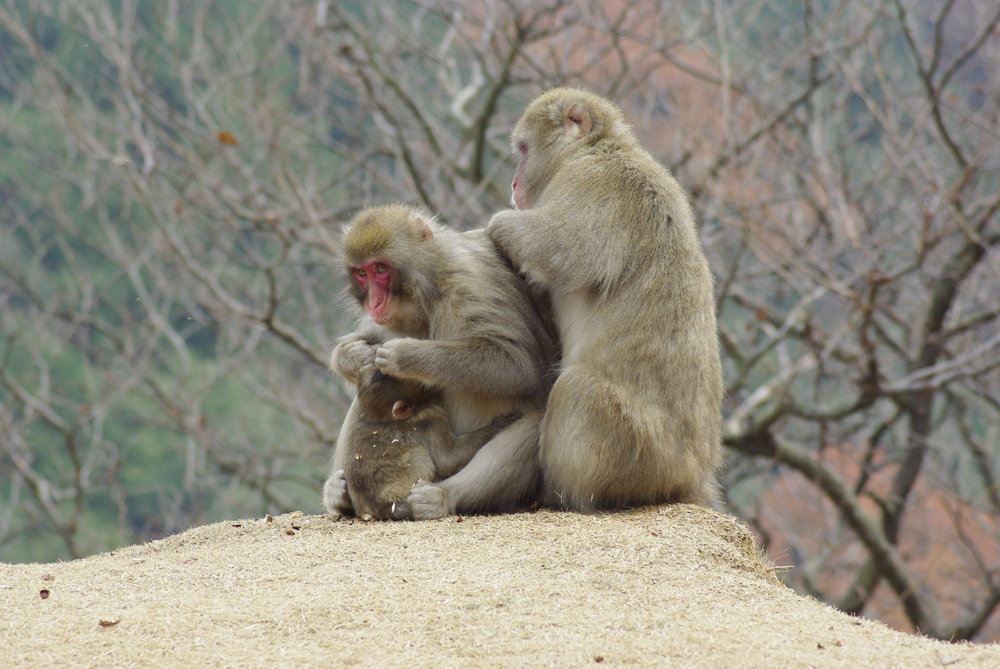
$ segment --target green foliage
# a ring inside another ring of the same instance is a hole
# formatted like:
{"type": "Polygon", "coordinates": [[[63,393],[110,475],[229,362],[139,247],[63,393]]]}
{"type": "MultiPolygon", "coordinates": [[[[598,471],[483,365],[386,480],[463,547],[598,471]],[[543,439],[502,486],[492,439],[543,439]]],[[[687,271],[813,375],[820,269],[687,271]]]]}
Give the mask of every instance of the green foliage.
{"type": "MultiPolygon", "coordinates": [[[[294,420],[267,395],[276,375],[296,375],[321,388],[329,385],[324,368],[279,341],[258,343],[238,369],[231,360],[252,334],[235,314],[223,320],[201,296],[170,280],[204,258],[216,260],[218,286],[251,309],[263,311],[270,305],[259,296],[275,290],[274,316],[293,324],[306,308],[299,284],[325,289],[329,264],[267,222],[189,204],[189,194],[201,178],[245,188],[249,164],[266,180],[271,156],[284,150],[291,136],[285,127],[262,137],[230,103],[249,96],[275,101],[295,114],[298,60],[278,40],[277,26],[260,7],[236,0],[208,3],[171,15],[164,3],[140,3],[130,58],[159,101],[142,100],[153,108],[146,131],[161,153],[154,180],[138,184],[136,170],[145,160],[140,142],[117,124],[130,110],[122,106],[121,72],[111,50],[84,35],[70,8],[35,13],[36,3],[16,3],[21,15],[32,15],[31,36],[44,50],[45,63],[38,63],[16,39],[4,47],[19,75],[0,89],[0,153],[0,214],[13,223],[0,228],[0,399],[7,412],[0,416],[0,433],[24,438],[0,451],[0,513],[0,535],[15,538],[0,544],[0,561],[61,560],[163,535],[198,522],[294,507],[314,508],[318,483],[326,457],[325,444],[304,436],[294,420]],[[88,135],[119,155],[92,156],[77,150],[75,143],[88,135]],[[227,79],[221,88],[215,71],[237,71],[234,62],[252,57],[260,69],[227,79]],[[201,60],[185,74],[176,63],[208,45],[214,60],[201,60]],[[236,146],[220,146],[215,133],[224,130],[236,139],[236,146]],[[213,127],[193,118],[207,110],[220,122],[213,127]],[[187,247],[181,250],[163,241],[173,234],[187,247]],[[260,368],[258,356],[272,356],[276,364],[260,368]],[[53,72],[62,95],[52,96],[53,72]],[[62,528],[51,526],[53,517],[66,520],[62,528]],[[166,196],[167,208],[152,199],[166,196]]],[[[309,167],[329,174],[328,198],[342,192],[335,178],[345,162],[316,141],[304,137],[289,145],[309,167]]],[[[309,331],[317,350],[327,347],[326,329],[309,331]]],[[[114,3],[109,19],[122,23],[124,7],[114,3]]],[[[335,311],[327,321],[337,327],[335,311]]]]}

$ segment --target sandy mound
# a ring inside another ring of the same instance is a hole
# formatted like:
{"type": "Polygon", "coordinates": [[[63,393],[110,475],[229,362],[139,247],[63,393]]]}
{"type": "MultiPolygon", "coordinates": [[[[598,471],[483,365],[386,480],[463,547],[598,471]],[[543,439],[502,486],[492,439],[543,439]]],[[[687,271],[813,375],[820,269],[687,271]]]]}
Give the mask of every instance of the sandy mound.
{"type": "Polygon", "coordinates": [[[881,624],[852,618],[793,592],[776,581],[772,566],[758,555],[749,532],[735,519],[696,507],[676,506],[597,516],[550,512],[417,523],[339,522],[297,513],[266,519],[235,521],[196,528],[167,539],[65,563],[0,566],[0,666],[131,665],[267,666],[300,665],[578,666],[597,663],[697,667],[941,667],[1000,666],[1000,646],[951,645],[896,632],[881,624]]]}

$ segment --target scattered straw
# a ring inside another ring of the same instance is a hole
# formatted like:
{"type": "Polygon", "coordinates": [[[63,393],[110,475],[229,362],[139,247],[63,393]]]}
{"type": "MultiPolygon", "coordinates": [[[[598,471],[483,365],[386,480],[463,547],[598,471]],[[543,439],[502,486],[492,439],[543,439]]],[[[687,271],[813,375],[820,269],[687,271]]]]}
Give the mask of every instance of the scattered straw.
{"type": "Polygon", "coordinates": [[[383,666],[545,666],[624,665],[704,667],[1000,667],[1000,646],[952,645],[894,631],[881,624],[853,618],[793,592],[781,584],[744,525],[730,517],[696,507],[679,505],[592,516],[551,512],[419,522],[334,521],[301,513],[225,522],[193,529],[163,540],[61,564],[0,565],[0,666],[383,666]]]}

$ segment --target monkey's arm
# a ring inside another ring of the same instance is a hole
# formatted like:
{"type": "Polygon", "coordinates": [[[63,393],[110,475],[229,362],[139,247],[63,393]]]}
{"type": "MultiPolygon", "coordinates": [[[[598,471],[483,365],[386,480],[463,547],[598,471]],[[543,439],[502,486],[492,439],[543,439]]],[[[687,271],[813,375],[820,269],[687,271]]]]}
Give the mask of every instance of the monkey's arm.
{"type": "Polygon", "coordinates": [[[519,418],[511,425],[501,431],[478,450],[470,462],[454,475],[436,483],[419,483],[412,490],[407,500],[416,519],[432,519],[455,513],[473,513],[509,511],[530,503],[537,492],[541,477],[538,449],[542,411],[533,411],[519,418]]]}
{"type": "Polygon", "coordinates": [[[554,293],[566,293],[589,288],[603,289],[607,287],[621,276],[626,266],[629,243],[626,234],[615,230],[615,212],[608,208],[587,208],[578,204],[564,207],[551,204],[541,208],[520,210],[506,210],[495,213],[485,232],[501,253],[509,259],[517,269],[534,281],[548,288],[554,293]]]}
{"type": "Polygon", "coordinates": [[[537,393],[541,383],[541,374],[537,364],[529,353],[511,340],[496,336],[477,336],[460,339],[448,340],[421,340],[409,338],[394,339],[379,346],[375,354],[375,364],[380,371],[391,376],[414,379],[436,387],[452,390],[464,390],[488,395],[515,398],[529,397],[537,393]]]}
{"type": "Polygon", "coordinates": [[[477,449],[495,436],[499,432],[519,419],[523,414],[519,412],[513,413],[499,417],[491,423],[487,425],[456,436],[455,442],[457,447],[462,448],[467,446],[472,447],[477,449]]]}
{"type": "Polygon", "coordinates": [[[491,423],[487,425],[456,436],[452,447],[434,457],[438,478],[445,478],[452,475],[469,462],[482,446],[505,428],[512,424],[523,415],[519,413],[513,413],[498,418],[491,423]]]}
{"type": "Polygon", "coordinates": [[[372,326],[362,328],[356,332],[340,338],[337,342],[331,354],[330,369],[352,384],[357,385],[361,377],[361,373],[365,366],[374,364],[376,349],[389,338],[383,329],[372,326]]]}

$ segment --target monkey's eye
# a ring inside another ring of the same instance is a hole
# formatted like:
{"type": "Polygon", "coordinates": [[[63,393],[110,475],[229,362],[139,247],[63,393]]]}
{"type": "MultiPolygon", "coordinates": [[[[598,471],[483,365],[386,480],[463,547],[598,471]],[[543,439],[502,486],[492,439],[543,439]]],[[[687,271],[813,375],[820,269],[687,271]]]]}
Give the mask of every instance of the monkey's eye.
{"type": "Polygon", "coordinates": [[[526,156],[528,151],[528,147],[526,143],[522,141],[518,143],[518,150],[521,156],[526,156]]]}
{"type": "Polygon", "coordinates": [[[367,275],[366,271],[364,269],[360,268],[355,268],[354,267],[353,272],[356,277],[366,277],[367,275]]]}
{"type": "Polygon", "coordinates": [[[382,274],[387,273],[388,269],[387,265],[380,263],[375,263],[375,274],[382,274]]]}

